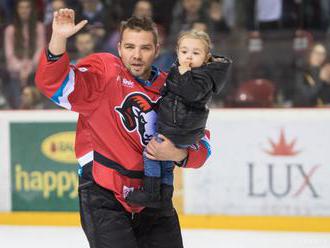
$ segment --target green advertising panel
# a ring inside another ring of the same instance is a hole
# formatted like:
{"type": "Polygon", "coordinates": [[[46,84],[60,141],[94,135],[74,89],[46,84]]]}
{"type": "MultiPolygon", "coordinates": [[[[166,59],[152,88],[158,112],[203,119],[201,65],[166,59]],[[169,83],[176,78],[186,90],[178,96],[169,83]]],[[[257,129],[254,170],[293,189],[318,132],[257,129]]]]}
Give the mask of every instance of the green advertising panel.
{"type": "Polygon", "coordinates": [[[77,162],[74,155],[75,123],[57,123],[40,122],[36,123],[10,123],[11,159],[12,191],[12,211],[78,211],[78,196],[77,189],[78,185],[77,166],[77,162]]]}

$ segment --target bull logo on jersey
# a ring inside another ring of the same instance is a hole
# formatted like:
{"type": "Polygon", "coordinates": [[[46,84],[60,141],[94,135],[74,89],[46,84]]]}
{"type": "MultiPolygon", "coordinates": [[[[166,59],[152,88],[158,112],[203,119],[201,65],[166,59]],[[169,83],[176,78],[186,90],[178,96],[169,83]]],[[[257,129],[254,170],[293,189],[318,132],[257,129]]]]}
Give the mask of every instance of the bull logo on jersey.
{"type": "Polygon", "coordinates": [[[119,114],[121,118],[121,121],[126,130],[130,132],[138,131],[140,139],[142,145],[147,145],[153,136],[156,130],[157,114],[155,110],[155,106],[157,102],[153,102],[149,97],[141,93],[134,92],[128,95],[124,100],[120,107],[115,107],[115,109],[119,114]]]}

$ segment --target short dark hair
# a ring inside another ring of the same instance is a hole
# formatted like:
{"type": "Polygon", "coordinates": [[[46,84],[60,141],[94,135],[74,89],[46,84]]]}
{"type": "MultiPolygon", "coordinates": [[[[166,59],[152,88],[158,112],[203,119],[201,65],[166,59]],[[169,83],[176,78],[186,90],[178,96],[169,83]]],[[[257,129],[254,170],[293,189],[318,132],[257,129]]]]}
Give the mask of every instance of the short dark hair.
{"type": "Polygon", "coordinates": [[[137,31],[143,31],[152,32],[155,46],[157,46],[158,42],[158,32],[156,24],[149,18],[144,17],[142,18],[134,16],[131,16],[127,21],[123,21],[121,24],[120,33],[120,42],[121,42],[123,34],[123,32],[127,29],[131,29],[137,31]]]}

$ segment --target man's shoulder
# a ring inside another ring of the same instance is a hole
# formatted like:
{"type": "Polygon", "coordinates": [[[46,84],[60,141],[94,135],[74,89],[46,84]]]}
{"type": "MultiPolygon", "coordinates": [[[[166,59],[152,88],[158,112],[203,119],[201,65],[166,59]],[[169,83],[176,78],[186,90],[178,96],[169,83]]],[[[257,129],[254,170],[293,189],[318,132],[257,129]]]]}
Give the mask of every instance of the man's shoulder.
{"type": "Polygon", "coordinates": [[[118,62],[121,60],[118,57],[110,53],[105,52],[101,52],[99,53],[95,53],[89,56],[93,56],[98,58],[106,62],[118,62]]]}
{"type": "Polygon", "coordinates": [[[113,65],[118,65],[119,68],[121,65],[120,59],[116,56],[110,53],[104,53],[106,52],[102,53],[95,53],[91,54],[84,58],[79,61],[78,66],[80,66],[86,64],[96,66],[98,65],[106,69],[107,68],[111,68],[115,66],[113,65]]]}

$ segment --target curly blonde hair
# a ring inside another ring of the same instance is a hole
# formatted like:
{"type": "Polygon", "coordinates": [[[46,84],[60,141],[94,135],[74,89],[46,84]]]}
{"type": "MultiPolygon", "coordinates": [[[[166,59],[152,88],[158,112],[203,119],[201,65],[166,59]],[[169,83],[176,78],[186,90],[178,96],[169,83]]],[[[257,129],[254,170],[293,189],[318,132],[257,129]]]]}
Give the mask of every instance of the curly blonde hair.
{"type": "Polygon", "coordinates": [[[185,31],[181,33],[178,37],[177,42],[177,50],[182,40],[182,39],[187,38],[199,39],[200,40],[204,43],[205,47],[206,54],[210,54],[211,46],[211,41],[209,36],[206,32],[202,31],[198,31],[193,29],[194,30],[185,31]]]}

